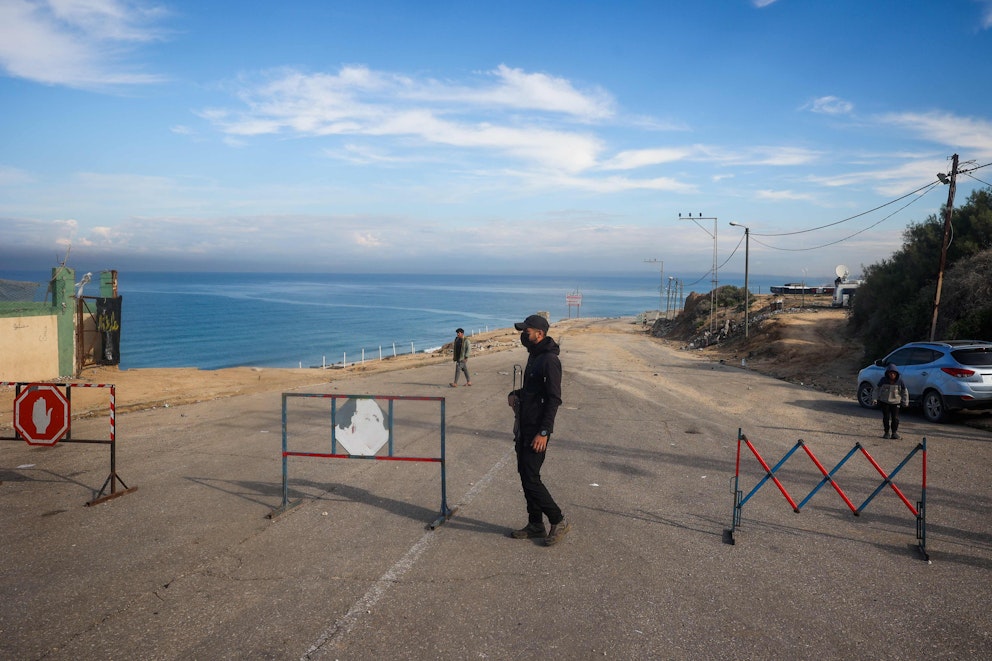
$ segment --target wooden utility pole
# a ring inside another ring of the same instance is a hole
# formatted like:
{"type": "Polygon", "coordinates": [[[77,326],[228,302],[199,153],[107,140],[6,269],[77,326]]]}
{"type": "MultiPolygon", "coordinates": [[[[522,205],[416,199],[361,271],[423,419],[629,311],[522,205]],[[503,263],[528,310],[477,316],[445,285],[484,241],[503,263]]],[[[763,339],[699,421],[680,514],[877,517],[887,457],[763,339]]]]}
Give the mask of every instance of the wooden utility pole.
{"type": "Polygon", "coordinates": [[[934,301],[932,321],[929,338],[933,342],[935,337],[942,286],[943,277],[946,264],[946,257],[951,231],[951,222],[956,184],[956,177],[959,158],[957,153],[952,155],[952,169],[947,181],[943,175],[937,175],[941,181],[949,184],[949,193],[944,212],[944,224],[935,297],[934,301]]]}

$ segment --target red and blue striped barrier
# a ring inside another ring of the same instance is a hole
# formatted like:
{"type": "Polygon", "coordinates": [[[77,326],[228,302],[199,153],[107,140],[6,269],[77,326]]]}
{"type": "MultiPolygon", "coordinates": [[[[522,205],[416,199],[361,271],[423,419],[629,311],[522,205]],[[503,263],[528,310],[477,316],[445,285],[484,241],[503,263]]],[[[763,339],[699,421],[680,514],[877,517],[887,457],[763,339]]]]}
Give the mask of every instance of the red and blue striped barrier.
{"type": "Polygon", "coordinates": [[[876,497],[888,486],[916,518],[916,536],[919,550],[924,560],[930,560],[926,547],[926,521],[927,451],[925,438],[888,474],[860,443],[856,443],[846,455],[830,470],[825,467],[801,438],[772,468],[765,460],[751,441],[738,429],[736,468],[733,480],[734,505],[731,529],[725,531],[725,540],[731,544],[735,543],[734,534],[740,526],[743,507],[769,481],[775,485],[794,511],[798,513],[823,486],[830,485],[855,516],[859,516],[876,497]],[[883,479],[859,507],[855,505],[833,477],[855,456],[863,456],[883,479]],[[797,504],[776,475],[791,457],[801,448],[823,476],[819,483],[797,504]],[[915,506],[893,480],[917,453],[921,453],[922,460],[921,483],[921,495],[915,506]],[[740,488],[741,445],[748,448],[766,473],[745,496],[740,488]]]}

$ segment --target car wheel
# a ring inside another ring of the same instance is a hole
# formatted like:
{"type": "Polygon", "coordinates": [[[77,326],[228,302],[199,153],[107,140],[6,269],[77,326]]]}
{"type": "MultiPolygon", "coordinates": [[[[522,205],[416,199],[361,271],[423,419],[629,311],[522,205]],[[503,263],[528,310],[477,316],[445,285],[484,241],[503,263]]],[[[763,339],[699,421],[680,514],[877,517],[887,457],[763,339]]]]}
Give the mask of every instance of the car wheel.
{"type": "Polygon", "coordinates": [[[942,422],[946,417],[947,411],[946,411],[942,397],[939,392],[932,390],[928,390],[923,394],[922,404],[922,408],[924,416],[928,421],[936,423],[942,422]]]}
{"type": "Polygon", "coordinates": [[[873,403],[873,398],[874,386],[868,382],[862,382],[859,386],[857,392],[857,398],[860,405],[865,408],[874,408],[873,403]]]}

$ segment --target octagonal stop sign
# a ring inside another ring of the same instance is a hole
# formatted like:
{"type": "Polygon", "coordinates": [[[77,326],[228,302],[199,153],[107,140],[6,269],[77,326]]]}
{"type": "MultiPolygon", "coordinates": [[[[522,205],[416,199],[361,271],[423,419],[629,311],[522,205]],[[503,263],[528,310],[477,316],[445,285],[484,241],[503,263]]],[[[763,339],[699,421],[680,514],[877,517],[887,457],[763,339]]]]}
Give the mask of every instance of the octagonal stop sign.
{"type": "Polygon", "coordinates": [[[29,445],[53,446],[68,432],[70,424],[70,407],[69,402],[58,387],[50,384],[29,384],[14,400],[14,427],[29,445]]]}

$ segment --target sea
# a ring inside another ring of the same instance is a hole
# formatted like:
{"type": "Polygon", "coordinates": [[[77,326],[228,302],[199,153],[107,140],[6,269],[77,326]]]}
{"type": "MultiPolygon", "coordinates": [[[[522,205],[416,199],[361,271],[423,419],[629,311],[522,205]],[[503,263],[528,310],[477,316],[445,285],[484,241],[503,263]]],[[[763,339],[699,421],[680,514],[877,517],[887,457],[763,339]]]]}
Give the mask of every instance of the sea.
{"type": "MultiPolygon", "coordinates": [[[[455,337],[455,328],[464,328],[467,336],[510,327],[533,312],[548,311],[552,322],[571,317],[625,317],[665,308],[667,296],[662,297],[659,272],[618,275],[561,276],[497,275],[362,274],[127,272],[118,272],[118,292],[122,299],[120,368],[194,367],[207,370],[239,366],[296,368],[333,366],[412,353],[435,351],[455,337]],[[581,306],[567,305],[566,294],[581,293],[581,306]]],[[[46,282],[51,271],[0,271],[0,279],[46,282]]],[[[787,282],[782,276],[748,276],[752,293],[767,293],[770,286],[787,282]]],[[[710,292],[709,277],[690,287],[691,279],[685,279],[685,292],[710,292]]],[[[743,276],[721,274],[719,285],[743,286],[743,276]]],[[[99,295],[99,275],[94,273],[93,281],[83,287],[83,296],[99,295]]]]}

